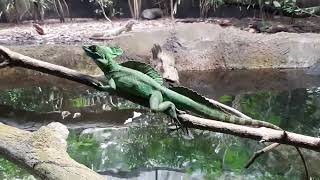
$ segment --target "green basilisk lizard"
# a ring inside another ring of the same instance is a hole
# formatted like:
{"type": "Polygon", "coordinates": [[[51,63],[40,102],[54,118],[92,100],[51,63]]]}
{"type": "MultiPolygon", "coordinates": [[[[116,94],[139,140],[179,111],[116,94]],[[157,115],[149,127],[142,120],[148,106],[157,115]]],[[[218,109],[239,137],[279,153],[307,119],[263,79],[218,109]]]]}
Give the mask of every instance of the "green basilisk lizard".
{"type": "Polygon", "coordinates": [[[100,85],[99,89],[103,91],[112,92],[124,96],[128,99],[141,104],[141,103],[148,107],[153,111],[166,113],[177,122],[179,122],[177,114],[186,111],[196,114],[202,117],[208,118],[230,123],[260,127],[264,127],[281,130],[279,127],[268,122],[251,119],[247,119],[228,114],[218,110],[217,107],[208,101],[202,96],[195,92],[184,87],[176,87],[168,88],[163,85],[163,79],[150,65],[134,61],[130,61],[120,64],[119,64],[113,59],[122,54],[123,52],[120,48],[93,45],[89,46],[82,46],[87,55],[90,56],[103,72],[108,82],[107,85],[100,85]]]}

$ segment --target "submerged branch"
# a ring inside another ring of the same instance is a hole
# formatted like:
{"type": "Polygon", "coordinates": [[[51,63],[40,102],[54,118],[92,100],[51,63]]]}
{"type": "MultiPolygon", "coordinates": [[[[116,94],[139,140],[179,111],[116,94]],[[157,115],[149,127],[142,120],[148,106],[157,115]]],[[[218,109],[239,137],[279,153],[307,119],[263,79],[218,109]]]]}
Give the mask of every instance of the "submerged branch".
{"type": "MultiPolygon", "coordinates": [[[[217,132],[234,135],[236,136],[253,139],[258,141],[263,140],[300,147],[309,149],[320,152],[320,138],[318,138],[287,132],[287,136],[283,136],[283,131],[281,131],[265,128],[256,128],[238,125],[196,117],[188,114],[180,115],[188,127],[207,130],[217,132]]],[[[4,47],[0,46],[0,62],[5,61],[9,62],[9,67],[13,67],[17,66],[35,70],[46,73],[56,76],[74,81],[79,83],[84,84],[97,89],[99,81],[97,78],[63,67],[38,60],[28,57],[12,51],[4,47]]]]}

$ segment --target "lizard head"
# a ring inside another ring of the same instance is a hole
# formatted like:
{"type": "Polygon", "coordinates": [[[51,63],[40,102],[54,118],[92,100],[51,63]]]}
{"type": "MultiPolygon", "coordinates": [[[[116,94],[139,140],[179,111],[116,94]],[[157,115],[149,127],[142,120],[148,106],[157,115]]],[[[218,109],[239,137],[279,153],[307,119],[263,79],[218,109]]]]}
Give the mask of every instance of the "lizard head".
{"type": "Polygon", "coordinates": [[[121,48],[117,47],[111,47],[96,45],[84,45],[83,48],[87,55],[92,58],[97,65],[101,68],[104,69],[104,68],[109,66],[112,62],[113,64],[113,59],[123,54],[123,50],[121,48]]]}

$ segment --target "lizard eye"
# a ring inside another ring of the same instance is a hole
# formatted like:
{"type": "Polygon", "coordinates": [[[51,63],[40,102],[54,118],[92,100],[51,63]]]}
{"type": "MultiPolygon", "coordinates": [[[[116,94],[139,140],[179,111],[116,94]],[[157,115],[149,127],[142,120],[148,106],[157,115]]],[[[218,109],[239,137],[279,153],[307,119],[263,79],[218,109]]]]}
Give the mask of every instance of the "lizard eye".
{"type": "Polygon", "coordinates": [[[90,46],[89,48],[92,52],[96,52],[97,48],[97,46],[95,45],[90,46]]]}

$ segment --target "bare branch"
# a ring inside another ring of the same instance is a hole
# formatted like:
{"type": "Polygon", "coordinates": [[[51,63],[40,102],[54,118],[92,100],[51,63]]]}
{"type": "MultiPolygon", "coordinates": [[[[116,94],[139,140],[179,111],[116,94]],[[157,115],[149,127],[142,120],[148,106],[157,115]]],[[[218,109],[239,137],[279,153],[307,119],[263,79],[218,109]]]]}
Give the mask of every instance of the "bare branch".
{"type": "Polygon", "coordinates": [[[179,117],[183,119],[188,127],[218,132],[229,134],[241,137],[253,139],[258,141],[262,140],[295,146],[309,149],[320,152],[320,138],[312,137],[294,133],[286,131],[286,136],[283,135],[283,131],[277,130],[261,127],[262,128],[257,128],[239,125],[227,123],[224,122],[201,118],[186,114],[179,115],[179,117]]]}
{"type": "Polygon", "coordinates": [[[254,163],[252,162],[256,161],[254,160],[259,157],[263,154],[272,150],[280,145],[279,143],[274,143],[262,149],[255,152],[254,153],[253,155],[249,160],[245,166],[245,168],[249,168],[250,165],[254,163]]]}

